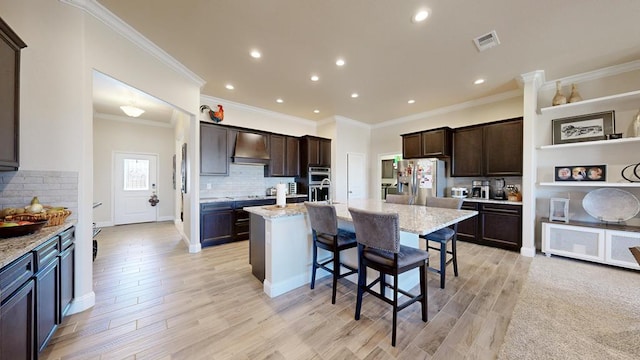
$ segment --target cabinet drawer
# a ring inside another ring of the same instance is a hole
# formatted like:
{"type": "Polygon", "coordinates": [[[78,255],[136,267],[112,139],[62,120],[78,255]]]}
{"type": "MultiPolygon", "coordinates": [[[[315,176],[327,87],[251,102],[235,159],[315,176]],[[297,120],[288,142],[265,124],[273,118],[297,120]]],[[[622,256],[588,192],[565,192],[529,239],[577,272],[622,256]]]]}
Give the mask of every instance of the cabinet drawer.
{"type": "Polygon", "coordinates": [[[34,273],[33,254],[29,252],[11,263],[0,270],[0,302],[2,302],[32,277],[34,273]]]}
{"type": "Polygon", "coordinates": [[[629,249],[630,248],[636,246],[640,246],[640,232],[631,232],[611,230],[605,230],[605,239],[606,237],[605,246],[605,258],[606,262],[615,265],[633,269],[640,270],[640,266],[629,249]]]}
{"type": "Polygon", "coordinates": [[[591,261],[602,262],[605,260],[605,240],[605,232],[603,229],[591,228],[561,224],[543,223],[542,226],[543,230],[542,251],[548,254],[554,254],[591,261]]]}
{"type": "Polygon", "coordinates": [[[228,210],[233,209],[233,202],[212,202],[210,203],[204,203],[200,205],[200,210],[204,212],[205,211],[225,210],[226,209],[228,210]]]}
{"type": "Polygon", "coordinates": [[[60,252],[60,246],[59,237],[57,236],[48,240],[33,250],[35,257],[35,272],[39,271],[46,266],[51,262],[56,259],[60,252]]]}
{"type": "Polygon", "coordinates": [[[73,244],[73,243],[75,239],[74,227],[71,227],[60,234],[61,249],[60,247],[61,251],[66,249],[73,244]]]}
{"type": "Polygon", "coordinates": [[[500,204],[492,203],[484,203],[480,205],[481,211],[487,212],[516,215],[521,215],[522,207],[517,205],[500,204]]]}

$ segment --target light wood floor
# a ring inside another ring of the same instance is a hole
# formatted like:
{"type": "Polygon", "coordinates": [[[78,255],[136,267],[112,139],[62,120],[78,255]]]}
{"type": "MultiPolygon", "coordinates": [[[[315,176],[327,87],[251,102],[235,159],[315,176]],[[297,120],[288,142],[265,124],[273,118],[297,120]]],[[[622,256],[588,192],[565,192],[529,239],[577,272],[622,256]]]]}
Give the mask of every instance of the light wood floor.
{"type": "MultiPolygon", "coordinates": [[[[364,295],[361,320],[354,321],[355,285],[343,279],[339,284],[336,305],[331,305],[331,283],[328,277],[317,282],[314,291],[305,286],[271,300],[262,291],[262,284],[252,276],[248,258],[248,241],[206,248],[199,254],[190,254],[171,223],[120,226],[104,229],[99,236],[99,253],[94,265],[95,308],[67,317],[41,355],[41,359],[399,359],[491,359],[496,357],[502,343],[515,304],[528,271],[530,260],[515,253],[458,241],[460,277],[448,277],[445,290],[439,289],[439,275],[429,272],[429,322],[421,322],[419,303],[399,312],[397,347],[390,345],[391,319],[390,307],[374,297],[364,295]]],[[[434,251],[432,265],[438,256],[434,251]]]]}

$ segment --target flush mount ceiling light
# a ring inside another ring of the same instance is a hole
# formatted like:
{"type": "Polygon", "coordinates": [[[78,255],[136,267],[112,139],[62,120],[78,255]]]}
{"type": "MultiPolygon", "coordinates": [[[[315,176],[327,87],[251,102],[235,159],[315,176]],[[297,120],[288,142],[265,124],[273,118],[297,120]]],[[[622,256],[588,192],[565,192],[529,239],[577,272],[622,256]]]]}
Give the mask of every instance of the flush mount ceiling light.
{"type": "Polygon", "coordinates": [[[120,106],[121,110],[127,115],[131,117],[138,117],[146,111],[133,106],[125,105],[124,106],[120,106]]]}
{"type": "Polygon", "coordinates": [[[421,9],[415,13],[411,20],[414,23],[419,23],[424,21],[429,17],[430,13],[431,12],[427,9],[421,9]]]}
{"type": "Polygon", "coordinates": [[[345,60],[341,58],[340,58],[336,60],[336,65],[339,66],[344,66],[345,64],[345,60]]]}
{"type": "Polygon", "coordinates": [[[479,85],[484,83],[485,81],[485,79],[480,78],[474,81],[474,83],[475,85],[479,85]]]}
{"type": "Polygon", "coordinates": [[[234,90],[234,86],[231,84],[227,84],[226,83],[225,88],[229,90],[234,90]]]}
{"type": "Polygon", "coordinates": [[[320,110],[316,109],[312,111],[316,114],[320,113],[320,110]]]}
{"type": "Polygon", "coordinates": [[[279,103],[283,103],[284,102],[283,99],[279,98],[275,100],[277,101],[275,102],[279,103]]]}
{"type": "Polygon", "coordinates": [[[357,93],[352,93],[351,96],[351,98],[358,98],[359,96],[359,94],[357,93]]]}
{"type": "Polygon", "coordinates": [[[311,81],[317,82],[319,79],[320,78],[316,75],[313,75],[310,77],[311,81]]]}
{"type": "Polygon", "coordinates": [[[261,53],[259,51],[254,49],[250,53],[251,57],[258,59],[261,58],[261,53]]]}
{"type": "Polygon", "coordinates": [[[411,99],[407,101],[409,105],[410,104],[414,104],[415,102],[415,100],[413,99],[411,99]]]}

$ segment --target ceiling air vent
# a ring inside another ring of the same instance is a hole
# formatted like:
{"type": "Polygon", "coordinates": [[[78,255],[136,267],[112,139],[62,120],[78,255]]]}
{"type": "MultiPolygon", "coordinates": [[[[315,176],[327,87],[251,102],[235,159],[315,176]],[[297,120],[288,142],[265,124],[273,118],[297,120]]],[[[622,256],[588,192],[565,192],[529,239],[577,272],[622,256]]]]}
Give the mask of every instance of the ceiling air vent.
{"type": "Polygon", "coordinates": [[[500,44],[497,34],[495,30],[491,31],[491,32],[478,37],[473,40],[476,46],[480,52],[496,46],[500,44]]]}

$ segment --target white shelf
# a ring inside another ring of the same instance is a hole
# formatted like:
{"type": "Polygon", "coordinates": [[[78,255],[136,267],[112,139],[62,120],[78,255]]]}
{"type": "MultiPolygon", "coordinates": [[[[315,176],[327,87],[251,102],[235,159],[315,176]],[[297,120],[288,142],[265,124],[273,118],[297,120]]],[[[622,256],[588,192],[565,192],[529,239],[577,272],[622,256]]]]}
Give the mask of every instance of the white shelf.
{"type": "Polygon", "coordinates": [[[583,142],[569,143],[564,144],[546,145],[540,146],[536,149],[544,150],[545,149],[558,149],[576,147],[590,146],[601,145],[612,145],[624,143],[640,142],[640,137],[629,137],[631,138],[626,138],[607,140],[587,141],[583,142]]]}
{"type": "Polygon", "coordinates": [[[581,107],[588,105],[613,106],[626,101],[635,101],[640,100],[640,90],[634,91],[597,98],[589,99],[573,103],[569,103],[562,105],[540,108],[540,113],[546,115],[560,115],[567,112],[571,112],[575,115],[580,115],[578,109],[581,107]]]}
{"type": "Polygon", "coordinates": [[[561,182],[541,182],[537,184],[540,186],[544,186],[567,187],[616,187],[633,188],[640,187],[640,182],[634,183],[624,182],[626,183],[606,182],[592,182],[574,181],[576,182],[568,181],[561,182]]]}

